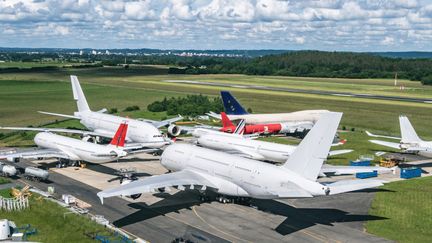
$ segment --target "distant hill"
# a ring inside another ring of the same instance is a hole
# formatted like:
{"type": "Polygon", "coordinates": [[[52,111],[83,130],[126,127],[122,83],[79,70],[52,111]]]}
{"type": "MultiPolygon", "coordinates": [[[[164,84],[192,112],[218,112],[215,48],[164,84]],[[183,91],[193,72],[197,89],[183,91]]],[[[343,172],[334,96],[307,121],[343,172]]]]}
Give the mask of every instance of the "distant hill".
{"type": "Polygon", "coordinates": [[[432,52],[422,52],[412,51],[410,52],[371,52],[367,54],[369,54],[381,56],[385,57],[396,58],[408,58],[412,59],[417,58],[432,58],[432,52]]]}

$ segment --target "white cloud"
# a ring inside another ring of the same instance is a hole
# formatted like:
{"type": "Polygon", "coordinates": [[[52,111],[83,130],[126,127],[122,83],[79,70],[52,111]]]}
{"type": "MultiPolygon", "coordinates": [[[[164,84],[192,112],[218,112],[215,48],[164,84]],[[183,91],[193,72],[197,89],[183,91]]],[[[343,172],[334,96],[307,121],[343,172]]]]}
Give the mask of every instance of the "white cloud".
{"type": "Polygon", "coordinates": [[[386,45],[393,45],[395,41],[393,37],[386,36],[381,42],[381,44],[386,45]]]}
{"type": "Polygon", "coordinates": [[[19,0],[0,0],[0,33],[4,34],[0,40],[0,46],[13,46],[17,41],[34,45],[41,43],[54,43],[61,40],[71,46],[93,45],[98,48],[101,38],[107,46],[143,47],[143,39],[148,47],[171,48],[185,47],[190,48],[296,48],[300,45],[305,48],[336,50],[342,48],[361,50],[383,49],[387,46],[408,50],[413,49],[432,50],[432,5],[425,0],[345,0],[306,0],[302,1],[274,0],[141,0],[59,0],[41,1],[19,0]],[[18,40],[19,35],[25,37],[18,40]]]}

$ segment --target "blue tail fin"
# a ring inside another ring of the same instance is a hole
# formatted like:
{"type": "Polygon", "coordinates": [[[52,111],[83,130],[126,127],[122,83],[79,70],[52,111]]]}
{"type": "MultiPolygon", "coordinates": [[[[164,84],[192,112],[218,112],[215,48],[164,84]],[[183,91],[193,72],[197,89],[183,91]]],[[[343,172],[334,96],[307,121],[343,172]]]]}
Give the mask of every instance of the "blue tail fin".
{"type": "Polygon", "coordinates": [[[226,114],[231,115],[241,115],[248,114],[248,113],[235,98],[236,97],[233,97],[229,91],[221,91],[221,95],[226,114]]]}

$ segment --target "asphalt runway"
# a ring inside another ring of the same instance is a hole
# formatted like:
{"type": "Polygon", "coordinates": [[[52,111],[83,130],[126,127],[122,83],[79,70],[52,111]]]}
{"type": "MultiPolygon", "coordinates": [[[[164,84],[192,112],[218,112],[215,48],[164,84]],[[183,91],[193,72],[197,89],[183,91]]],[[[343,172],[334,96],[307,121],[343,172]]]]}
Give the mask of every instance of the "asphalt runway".
{"type": "MultiPolygon", "coordinates": [[[[179,192],[171,196],[165,193],[155,194],[162,200],[151,205],[140,202],[131,202],[118,197],[105,199],[103,206],[96,195],[99,190],[85,183],[52,171],[49,183],[39,182],[27,182],[45,191],[48,186],[54,186],[57,194],[71,194],[92,205],[90,209],[91,213],[103,215],[115,225],[150,242],[171,242],[174,238],[182,237],[203,242],[334,242],[389,242],[384,239],[365,233],[363,229],[363,223],[368,220],[385,220],[385,218],[367,215],[368,210],[374,194],[374,190],[343,194],[334,196],[291,200],[252,200],[252,205],[226,204],[215,202],[200,203],[198,192],[188,190],[179,192]]],[[[103,172],[111,173],[112,169],[97,165],[91,168],[103,172]]],[[[26,162],[20,162],[21,166],[29,166],[34,164],[26,162]]]]}
{"type": "Polygon", "coordinates": [[[176,83],[195,85],[200,85],[222,87],[241,88],[246,89],[250,89],[272,91],[278,91],[294,93],[315,94],[319,95],[338,96],[346,97],[365,98],[370,99],[389,100],[410,102],[421,103],[432,103],[432,99],[426,99],[405,97],[395,96],[389,96],[366,94],[361,94],[346,92],[339,92],[325,91],[315,90],[297,89],[277,87],[266,86],[256,85],[232,84],[217,83],[209,82],[198,81],[188,80],[164,80],[161,82],[176,83]]]}

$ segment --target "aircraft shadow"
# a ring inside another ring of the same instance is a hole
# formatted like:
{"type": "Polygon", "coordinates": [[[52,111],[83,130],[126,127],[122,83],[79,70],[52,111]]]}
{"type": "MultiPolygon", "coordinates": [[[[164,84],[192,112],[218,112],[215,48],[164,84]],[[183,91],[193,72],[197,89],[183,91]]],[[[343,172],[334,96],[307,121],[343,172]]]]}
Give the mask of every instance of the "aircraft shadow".
{"type": "Polygon", "coordinates": [[[338,209],[324,208],[296,208],[286,204],[273,200],[253,200],[253,205],[257,206],[259,210],[286,217],[284,221],[275,228],[275,231],[282,235],[287,235],[313,226],[318,224],[331,226],[335,223],[342,222],[354,222],[358,221],[381,220],[388,218],[370,215],[353,215],[347,212],[338,209]]]}
{"type": "MultiPolygon", "coordinates": [[[[118,176],[118,170],[105,166],[98,164],[92,164],[88,163],[86,167],[87,168],[93,171],[106,174],[118,176]]],[[[136,173],[133,174],[139,177],[148,176],[152,176],[152,175],[147,173],[142,172],[136,173]]]]}
{"type": "MultiPolygon", "coordinates": [[[[275,231],[282,235],[290,234],[300,230],[308,228],[318,224],[333,226],[334,223],[343,222],[353,222],[375,220],[382,220],[388,218],[370,215],[355,215],[338,209],[324,208],[296,208],[281,202],[273,200],[266,200],[252,199],[251,205],[256,206],[258,210],[269,213],[286,217],[284,221],[275,228],[275,231]]],[[[112,222],[116,227],[122,227],[159,216],[174,212],[178,212],[183,209],[191,209],[191,207],[202,203],[199,199],[197,192],[186,190],[170,196],[165,193],[161,193],[161,197],[166,198],[150,206],[144,203],[132,203],[127,205],[139,211],[112,222]]]]}
{"type": "Polygon", "coordinates": [[[187,190],[185,191],[180,191],[175,194],[170,196],[166,195],[165,199],[151,205],[147,205],[146,203],[132,203],[128,204],[129,207],[140,210],[136,212],[117,220],[112,223],[118,227],[122,227],[142,221],[146,220],[169,213],[174,212],[178,212],[183,209],[191,209],[192,206],[199,205],[202,203],[196,193],[192,191],[187,190]]]}

